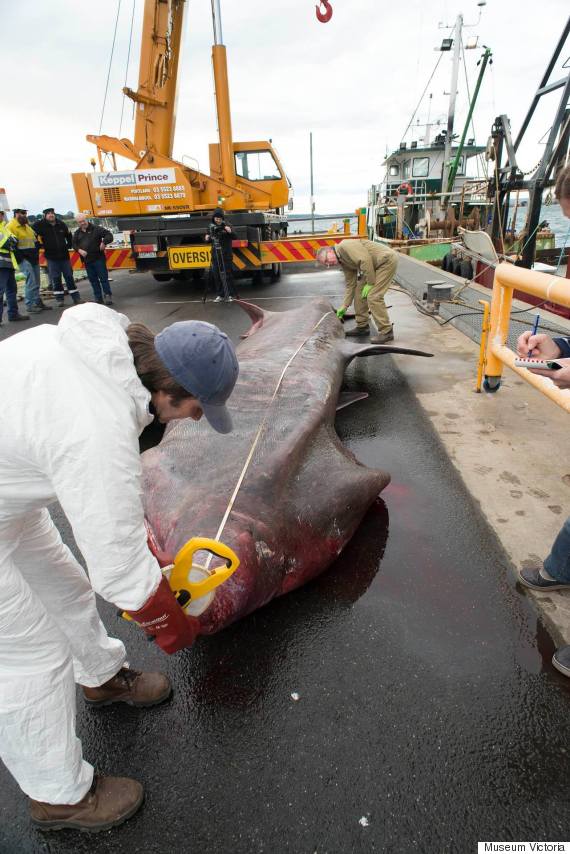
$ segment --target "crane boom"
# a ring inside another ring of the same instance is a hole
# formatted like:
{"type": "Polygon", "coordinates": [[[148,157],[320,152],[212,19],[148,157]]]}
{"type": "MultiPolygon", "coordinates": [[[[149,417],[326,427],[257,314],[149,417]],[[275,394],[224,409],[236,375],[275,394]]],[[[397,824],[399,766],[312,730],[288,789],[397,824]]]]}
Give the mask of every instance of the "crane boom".
{"type": "Polygon", "coordinates": [[[138,89],[134,91],[126,87],[122,90],[135,104],[134,141],[103,135],[88,135],[87,139],[96,145],[99,170],[88,173],[74,173],[72,177],[78,209],[87,215],[117,217],[118,227],[129,232],[138,270],[152,270],[157,276],[168,276],[172,254],[177,247],[200,244],[215,208],[221,206],[232,215],[232,225],[242,244],[258,252],[261,240],[276,238],[286,233],[287,223],[284,211],[289,202],[289,181],[269,141],[233,142],[226,51],[222,42],[220,0],[211,0],[214,29],[212,56],[219,139],[209,145],[209,175],[173,158],[179,62],[187,0],[145,0],[141,45],[138,89]],[[117,168],[117,157],[125,158],[134,164],[127,170],[117,168]]]}
{"type": "Polygon", "coordinates": [[[139,71],[139,82],[137,92],[125,86],[123,91],[136,105],[134,148],[141,158],[146,151],[171,158],[172,154],[176,115],[178,68],[186,5],[186,0],[145,0],[139,71]]]}

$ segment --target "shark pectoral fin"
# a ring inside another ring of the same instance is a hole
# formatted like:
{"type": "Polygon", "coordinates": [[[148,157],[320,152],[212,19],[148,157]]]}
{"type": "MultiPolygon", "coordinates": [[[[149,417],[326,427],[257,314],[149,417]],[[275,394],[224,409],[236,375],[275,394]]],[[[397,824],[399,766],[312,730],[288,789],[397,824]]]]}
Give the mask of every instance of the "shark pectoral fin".
{"type": "Polygon", "coordinates": [[[352,404],[365,399],[369,397],[368,393],[364,392],[340,392],[336,407],[336,412],[351,405],[352,404]]]}
{"type": "Polygon", "coordinates": [[[427,357],[431,357],[435,354],[419,350],[389,345],[382,345],[360,344],[344,340],[339,342],[342,351],[348,363],[356,357],[387,354],[391,353],[413,355],[427,357]]]}
{"type": "Polygon", "coordinates": [[[240,299],[234,301],[248,314],[248,315],[252,321],[252,325],[246,333],[240,335],[240,338],[244,339],[249,337],[262,327],[267,314],[271,314],[270,312],[266,312],[258,306],[240,299]]]}

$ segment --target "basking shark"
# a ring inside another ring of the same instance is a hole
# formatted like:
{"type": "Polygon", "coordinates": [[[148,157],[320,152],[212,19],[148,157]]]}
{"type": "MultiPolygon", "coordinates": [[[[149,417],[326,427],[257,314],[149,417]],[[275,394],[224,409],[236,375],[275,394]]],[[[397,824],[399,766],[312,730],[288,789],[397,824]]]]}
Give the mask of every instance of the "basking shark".
{"type": "Polygon", "coordinates": [[[353,358],[393,353],[427,356],[432,354],[400,347],[354,343],[344,336],[343,327],[327,300],[318,297],[299,308],[282,312],[265,312],[253,304],[238,301],[253,323],[237,349],[240,366],[239,378],[228,404],[235,428],[230,435],[217,434],[203,421],[182,420],[170,423],[160,444],[142,454],[145,517],[162,562],[168,562],[192,536],[216,538],[223,518],[228,517],[218,538],[235,551],[240,560],[239,568],[209,596],[199,617],[203,635],[213,633],[322,573],[333,562],[354,533],[367,510],[390,481],[389,473],[364,467],[341,442],[334,428],[335,411],[367,395],[342,396],[341,389],[345,368],[353,358]],[[241,476],[241,483],[232,505],[230,501],[241,476]]]}

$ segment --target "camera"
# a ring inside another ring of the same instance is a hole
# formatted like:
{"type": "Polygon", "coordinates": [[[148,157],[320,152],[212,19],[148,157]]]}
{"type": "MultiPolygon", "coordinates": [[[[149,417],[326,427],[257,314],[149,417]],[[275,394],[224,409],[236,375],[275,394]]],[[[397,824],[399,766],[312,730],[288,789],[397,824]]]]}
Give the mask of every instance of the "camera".
{"type": "Polygon", "coordinates": [[[220,225],[214,224],[209,225],[209,231],[211,238],[220,238],[225,232],[225,222],[220,225]]]}

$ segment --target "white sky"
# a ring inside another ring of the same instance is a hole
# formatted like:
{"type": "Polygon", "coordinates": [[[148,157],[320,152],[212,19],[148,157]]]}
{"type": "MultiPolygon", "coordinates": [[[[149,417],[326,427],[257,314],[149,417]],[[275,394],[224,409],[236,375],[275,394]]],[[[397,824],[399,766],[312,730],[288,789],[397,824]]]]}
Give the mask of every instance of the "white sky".
{"type": "MultiPolygon", "coordinates": [[[[334,12],[331,22],[321,25],[315,18],[315,0],[221,0],[224,42],[227,46],[234,140],[271,139],[293,184],[296,213],[309,212],[309,131],[313,131],[316,212],[344,213],[366,203],[369,184],[380,182],[385,151],[395,149],[439,55],[434,49],[448,33],[438,23],[452,24],[461,10],[467,23],[477,21],[477,0],[409,0],[401,5],[373,0],[331,0],[334,12]]],[[[85,5],[73,0],[28,0],[20,4],[1,0],[3,33],[0,156],[0,187],[5,186],[10,204],[37,212],[49,204],[63,212],[76,207],[69,173],[90,170],[89,161],[96,149],[85,141],[85,134],[98,132],[118,0],[103,0],[85,5]]],[[[485,144],[495,115],[508,113],[515,137],[569,13],[567,0],[542,0],[539,8],[510,0],[488,0],[478,31],[480,42],[493,48],[494,64],[484,80],[475,116],[477,142],[485,144]]],[[[210,53],[212,38],[210,0],[188,0],[187,23],[180,68],[177,124],[174,156],[190,155],[198,160],[202,171],[208,171],[208,143],[217,140],[210,53]]],[[[118,136],[132,0],[122,0],[117,41],[102,132],[118,136]]],[[[561,90],[546,96],[528,135],[529,144],[519,153],[523,171],[532,168],[541,155],[540,140],[549,129],[561,90]]],[[[433,93],[431,119],[447,112],[451,53],[445,54],[428,92],[433,93]]],[[[127,85],[137,88],[143,0],[135,0],[135,25],[127,85]]],[[[455,130],[460,134],[466,112],[466,93],[461,73],[455,130]]],[[[471,90],[477,75],[480,49],[466,52],[471,90]]],[[[126,100],[122,136],[132,137],[132,103],[126,100]]],[[[568,45],[552,79],[563,77],[562,63],[570,53],[568,45]]],[[[419,113],[420,121],[426,120],[427,100],[419,113]]]]}

